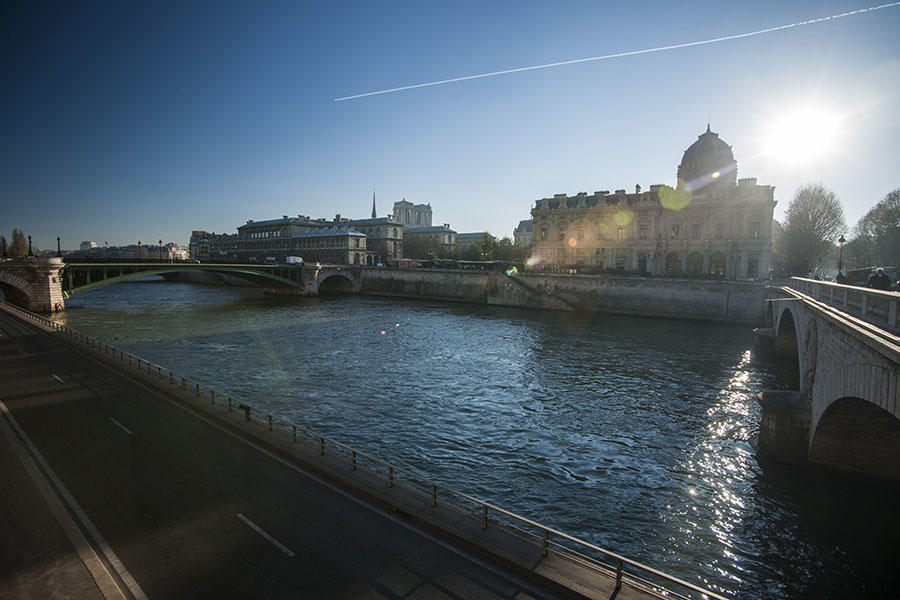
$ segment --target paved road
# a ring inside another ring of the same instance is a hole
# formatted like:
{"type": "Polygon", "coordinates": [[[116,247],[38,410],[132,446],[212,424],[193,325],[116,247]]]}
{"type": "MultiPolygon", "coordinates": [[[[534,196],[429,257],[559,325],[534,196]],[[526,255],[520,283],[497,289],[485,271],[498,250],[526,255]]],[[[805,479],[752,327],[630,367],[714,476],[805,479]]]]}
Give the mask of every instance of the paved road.
{"type": "MultiPolygon", "coordinates": [[[[120,586],[134,597],[165,598],[553,598],[552,594],[465,556],[267,454],[0,311],[0,399],[12,414],[11,427],[18,425],[83,512],[85,522],[77,525],[120,586]]],[[[11,447],[24,451],[21,439],[10,445],[0,434],[0,510],[20,524],[0,527],[0,597],[102,597],[102,584],[91,586],[86,564],[62,533],[64,519],[53,519],[11,447]]],[[[72,521],[78,522],[77,509],[67,508],[72,521]]]]}

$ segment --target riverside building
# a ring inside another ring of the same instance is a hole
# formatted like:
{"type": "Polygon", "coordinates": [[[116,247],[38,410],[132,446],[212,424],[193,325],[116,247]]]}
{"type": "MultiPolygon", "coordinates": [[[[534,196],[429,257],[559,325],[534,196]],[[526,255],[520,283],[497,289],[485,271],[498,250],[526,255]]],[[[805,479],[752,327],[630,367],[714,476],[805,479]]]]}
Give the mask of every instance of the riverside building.
{"type": "Polygon", "coordinates": [[[192,248],[197,247],[197,258],[202,261],[229,262],[262,262],[269,260],[284,262],[286,256],[300,256],[307,262],[317,262],[331,264],[366,264],[371,261],[366,242],[366,235],[343,222],[338,214],[334,221],[314,219],[305,216],[289,217],[285,215],[280,219],[261,221],[248,220],[246,224],[237,228],[237,234],[207,234],[201,231],[195,231],[191,239],[192,248]]]}
{"type": "Polygon", "coordinates": [[[532,254],[538,265],[589,266],[602,270],[654,275],[754,279],[766,277],[773,262],[772,237],[773,210],[775,206],[773,185],[758,185],[755,178],[737,179],[737,164],[730,146],[708,128],[684,153],[677,171],[677,188],[652,184],[647,192],[637,185],[633,193],[598,191],[589,195],[585,191],[572,196],[560,194],[538,200],[531,212],[533,221],[532,254]]]}

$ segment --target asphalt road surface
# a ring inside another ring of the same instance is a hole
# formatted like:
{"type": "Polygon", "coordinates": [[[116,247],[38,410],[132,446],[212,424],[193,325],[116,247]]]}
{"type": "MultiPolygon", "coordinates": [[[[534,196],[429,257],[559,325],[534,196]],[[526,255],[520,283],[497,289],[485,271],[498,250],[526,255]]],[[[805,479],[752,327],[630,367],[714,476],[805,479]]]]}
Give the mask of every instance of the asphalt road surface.
{"type": "Polygon", "coordinates": [[[87,541],[96,564],[102,564],[126,598],[551,598],[554,594],[468,556],[256,448],[18,320],[0,310],[0,399],[8,411],[1,416],[7,433],[15,430],[17,439],[8,443],[1,434],[0,510],[17,518],[0,529],[0,597],[110,597],[109,585],[91,584],[85,551],[61,533],[76,526],[87,541]],[[44,482],[66,510],[52,514],[32,478],[26,479],[22,452],[30,452],[44,482]]]}

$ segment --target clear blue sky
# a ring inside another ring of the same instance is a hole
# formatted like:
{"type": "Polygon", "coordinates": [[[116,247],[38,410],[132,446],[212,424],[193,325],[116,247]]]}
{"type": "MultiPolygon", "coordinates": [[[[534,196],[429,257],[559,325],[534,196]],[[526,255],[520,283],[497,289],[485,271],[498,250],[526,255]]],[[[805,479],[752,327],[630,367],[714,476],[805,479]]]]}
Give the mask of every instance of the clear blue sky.
{"type": "Polygon", "coordinates": [[[367,217],[374,185],[381,216],[399,199],[431,204],[436,223],[448,222],[459,232],[483,230],[506,236],[541,196],[674,183],[682,152],[710,125],[733,148],[741,176],[776,186],[778,219],[799,185],[816,180],[835,191],[843,202],[849,227],[900,182],[900,7],[722,43],[499,76],[339,102],[336,97],[454,77],[732,35],[878,5],[854,0],[803,2],[481,2],[259,2],[253,3],[9,2],[0,9],[0,234],[23,228],[41,248],[54,247],[57,234],[70,249],[83,240],[114,243],[186,242],[193,228],[228,233],[247,220],[293,215],[367,217]],[[763,154],[771,122],[801,106],[814,106],[843,116],[833,152],[798,164],[763,154]]]}

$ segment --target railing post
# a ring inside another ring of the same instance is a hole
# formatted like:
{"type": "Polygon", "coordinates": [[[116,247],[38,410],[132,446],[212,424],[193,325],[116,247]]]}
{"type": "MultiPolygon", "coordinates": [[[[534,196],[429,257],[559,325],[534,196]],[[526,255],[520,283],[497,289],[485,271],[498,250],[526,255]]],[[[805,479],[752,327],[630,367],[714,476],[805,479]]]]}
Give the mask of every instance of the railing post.
{"type": "Polygon", "coordinates": [[[246,404],[242,405],[245,413],[245,420],[248,422],[252,421],[251,420],[251,409],[250,405],[246,404]]]}
{"type": "Polygon", "coordinates": [[[199,383],[196,383],[195,385],[196,397],[200,398],[200,387],[199,383]]]}
{"type": "Polygon", "coordinates": [[[159,366],[158,369],[158,379],[160,379],[162,378],[161,373],[161,366],[159,366]]]}
{"type": "Polygon", "coordinates": [[[295,444],[298,441],[297,436],[296,425],[292,424],[292,440],[295,444]]]}
{"type": "Polygon", "coordinates": [[[867,295],[865,292],[862,294],[861,307],[861,313],[864,317],[867,313],[867,295]]]}
{"type": "Polygon", "coordinates": [[[169,373],[169,383],[172,384],[174,383],[174,376],[172,372],[170,370],[169,373]]]}
{"type": "Polygon", "coordinates": [[[357,455],[356,451],[352,451],[351,456],[351,470],[356,470],[357,468],[357,455]]]}
{"type": "Polygon", "coordinates": [[[324,456],[325,454],[325,445],[324,438],[320,436],[319,440],[320,442],[320,456],[324,456]]]}
{"type": "Polygon", "coordinates": [[[130,353],[128,356],[128,364],[131,365],[132,363],[132,356],[130,353]]]}
{"type": "Polygon", "coordinates": [[[488,521],[488,508],[487,504],[482,504],[482,529],[487,529],[488,521]]]}
{"type": "Polygon", "coordinates": [[[184,390],[186,389],[186,384],[185,377],[182,376],[181,379],[181,389],[184,390]]]}
{"type": "Polygon", "coordinates": [[[889,300],[888,321],[889,326],[895,327],[897,326],[898,308],[898,301],[896,298],[889,300]]]}
{"type": "Polygon", "coordinates": [[[544,530],[542,547],[543,555],[546,556],[549,554],[549,530],[544,530]]]}
{"type": "Polygon", "coordinates": [[[621,559],[617,561],[616,581],[616,585],[615,589],[616,591],[620,590],[622,585],[622,581],[623,563],[621,559]]]}
{"type": "Polygon", "coordinates": [[[394,483],[394,473],[393,466],[389,466],[389,470],[388,487],[393,487],[394,483]]]}
{"type": "Polygon", "coordinates": [[[210,398],[211,404],[215,405],[215,390],[210,389],[210,398]]]}
{"type": "Polygon", "coordinates": [[[268,431],[272,431],[273,429],[272,420],[272,416],[270,413],[268,416],[267,414],[268,426],[268,431]]]}
{"type": "Polygon", "coordinates": [[[230,414],[233,410],[232,409],[232,398],[230,397],[229,396],[227,400],[228,411],[230,414]]]}
{"type": "Polygon", "coordinates": [[[437,503],[437,486],[434,484],[432,484],[432,507],[436,507],[437,503]]]}

